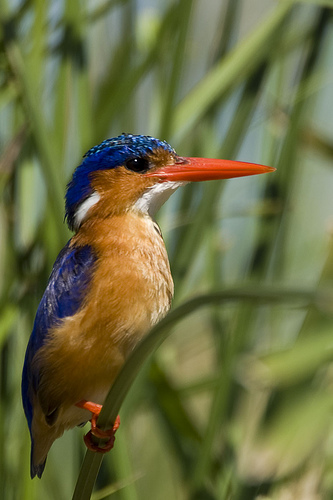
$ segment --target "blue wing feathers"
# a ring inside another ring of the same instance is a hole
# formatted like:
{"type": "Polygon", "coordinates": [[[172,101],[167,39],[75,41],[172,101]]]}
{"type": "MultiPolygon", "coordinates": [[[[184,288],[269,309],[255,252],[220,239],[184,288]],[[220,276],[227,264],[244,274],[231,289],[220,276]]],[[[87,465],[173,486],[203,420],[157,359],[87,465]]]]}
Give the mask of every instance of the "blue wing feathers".
{"type": "Polygon", "coordinates": [[[38,389],[38,374],[32,373],[31,366],[32,360],[39,348],[43,346],[48,336],[50,329],[58,323],[62,318],[74,315],[79,309],[83,301],[87,287],[90,281],[96,257],[91,247],[87,246],[77,247],[71,244],[71,239],[58,255],[49,279],[48,284],[40,303],[37,311],[33,329],[27,348],[24,365],[22,379],[22,392],[23,404],[28,423],[30,430],[33,413],[31,398],[31,391],[38,389]]]}

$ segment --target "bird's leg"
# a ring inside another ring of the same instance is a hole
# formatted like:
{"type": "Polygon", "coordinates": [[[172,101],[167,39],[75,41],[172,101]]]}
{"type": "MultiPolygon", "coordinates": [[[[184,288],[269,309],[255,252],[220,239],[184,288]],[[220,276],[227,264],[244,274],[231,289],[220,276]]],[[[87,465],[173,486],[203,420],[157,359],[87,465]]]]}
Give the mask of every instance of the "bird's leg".
{"type": "Polygon", "coordinates": [[[74,405],[80,408],[88,410],[92,413],[91,424],[91,429],[84,437],[84,441],[88,449],[92,451],[101,453],[105,453],[109,451],[113,448],[115,439],[115,431],[119,428],[120,422],[119,414],[115,421],[112,429],[104,430],[100,429],[97,425],[97,419],[102,408],[102,405],[84,400],[82,400],[74,405]],[[102,447],[99,446],[94,443],[91,438],[92,435],[97,438],[104,439],[108,439],[107,443],[102,447]]]}

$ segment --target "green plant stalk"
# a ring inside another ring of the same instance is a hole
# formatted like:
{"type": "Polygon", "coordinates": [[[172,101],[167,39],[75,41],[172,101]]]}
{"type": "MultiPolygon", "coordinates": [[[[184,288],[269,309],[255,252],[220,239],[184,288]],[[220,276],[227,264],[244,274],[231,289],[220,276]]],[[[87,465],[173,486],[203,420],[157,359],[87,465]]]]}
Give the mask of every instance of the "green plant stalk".
{"type": "Polygon", "coordinates": [[[225,9],[221,13],[221,18],[219,24],[222,27],[219,39],[218,49],[215,56],[215,60],[220,59],[225,56],[229,49],[232,45],[233,40],[233,36],[236,32],[236,26],[238,23],[241,4],[240,0],[228,0],[225,9]]]}
{"type": "Polygon", "coordinates": [[[180,396],[177,390],[172,382],[158,363],[154,360],[150,365],[149,379],[153,405],[158,410],[159,418],[163,420],[163,424],[167,435],[167,441],[175,452],[179,466],[183,475],[187,476],[191,467],[193,460],[193,450],[197,449],[201,442],[201,435],[196,426],[196,422],[191,417],[182,396],[180,396]]]}
{"type": "Polygon", "coordinates": [[[86,14],[86,17],[87,21],[92,22],[98,21],[101,18],[107,15],[111,9],[119,5],[123,4],[127,2],[127,0],[106,0],[104,4],[102,4],[86,14]]]}
{"type": "MultiPolygon", "coordinates": [[[[188,274],[188,270],[192,268],[190,264],[194,261],[205,240],[202,236],[203,228],[210,228],[210,221],[214,220],[214,213],[217,203],[221,196],[225,184],[221,182],[217,183],[213,182],[205,186],[204,194],[191,225],[184,231],[180,235],[176,249],[174,253],[178,258],[173,263],[175,287],[178,294],[185,287],[188,274]]],[[[253,115],[260,90],[266,71],[266,64],[260,69],[250,76],[246,82],[235,113],[224,141],[219,156],[228,158],[234,157],[247,131],[251,119],[253,115]]]]}
{"type": "MultiPolygon", "coordinates": [[[[186,302],[173,310],[151,330],[149,334],[141,341],[124,364],[109,392],[98,420],[98,424],[101,429],[111,428],[119,412],[121,406],[127,394],[139,371],[148,358],[170,334],[173,326],[188,315],[202,307],[212,304],[226,303],[232,301],[247,301],[261,303],[275,303],[295,301],[301,302],[303,306],[310,304],[319,305],[329,303],[330,298],[324,293],[302,290],[263,288],[261,290],[241,288],[235,288],[196,297],[186,302]]],[[[93,488],[103,456],[88,450],[85,457],[78,479],[72,500],[86,500],[90,499],[93,488]]]]}
{"type": "Polygon", "coordinates": [[[177,41],[175,44],[174,54],[172,58],[172,69],[170,78],[167,87],[163,101],[163,108],[161,114],[161,118],[162,120],[159,135],[163,138],[168,139],[171,135],[174,109],[177,92],[181,81],[181,76],[185,54],[186,45],[188,38],[188,31],[190,23],[193,4],[193,0],[185,0],[187,1],[180,2],[178,8],[182,10],[176,14],[180,21],[178,25],[177,41]]]}
{"type": "MultiPolygon", "coordinates": [[[[285,242],[288,231],[288,215],[290,202],[296,180],[297,157],[298,149],[302,144],[302,130],[307,119],[306,112],[308,109],[308,103],[307,99],[298,99],[298,95],[302,93],[302,89],[306,88],[311,79],[311,75],[316,71],[316,67],[319,57],[322,52],[327,27],[330,21],[328,14],[326,9],[320,9],[318,15],[318,19],[315,19],[312,36],[309,37],[309,48],[300,71],[299,79],[297,87],[295,103],[289,118],[288,131],[284,140],[276,167],[279,172],[279,176],[274,177],[273,183],[277,183],[279,195],[282,201],[282,208],[280,216],[275,219],[275,225],[279,228],[274,239],[274,248],[270,248],[267,254],[271,253],[270,264],[274,278],[283,274],[284,264],[286,260],[286,247],[285,242]]],[[[272,221],[269,221],[270,231],[272,230],[272,221]]],[[[268,228],[264,228],[267,232],[269,237],[268,228]]],[[[272,241],[271,237],[266,241],[272,241]]]]}
{"type": "MultiPolygon", "coordinates": [[[[35,139],[35,143],[40,154],[41,164],[45,178],[48,191],[49,197],[54,213],[58,214],[63,212],[63,188],[58,171],[57,156],[54,152],[49,138],[45,121],[40,111],[40,106],[37,97],[39,93],[34,87],[34,79],[29,72],[18,44],[9,38],[9,42],[6,41],[4,29],[1,34],[5,40],[5,51],[12,72],[16,80],[22,99],[26,114],[31,125],[31,130],[35,139]]],[[[54,220],[60,241],[65,241],[67,236],[67,232],[59,217],[55,217],[54,220]]]]}
{"type": "Polygon", "coordinates": [[[71,145],[71,149],[73,149],[71,138],[71,134],[73,130],[73,116],[77,129],[74,140],[79,151],[86,151],[91,145],[93,138],[92,127],[91,104],[88,65],[85,37],[87,29],[85,13],[80,8],[80,2],[66,2],[63,18],[67,33],[72,33],[71,37],[64,31],[61,51],[67,51],[60,60],[56,78],[56,86],[57,90],[52,131],[57,150],[62,153],[60,160],[63,165],[66,158],[66,143],[71,145]]]}
{"type": "Polygon", "coordinates": [[[124,109],[128,102],[128,96],[132,96],[140,82],[144,79],[160,58],[160,53],[163,42],[167,37],[170,37],[173,29],[173,21],[177,8],[177,4],[171,4],[166,13],[159,28],[156,39],[143,59],[135,67],[129,67],[124,70],[124,64],[118,64],[111,63],[105,77],[100,85],[93,111],[93,118],[95,135],[95,139],[98,140],[106,134],[109,129],[111,123],[124,109]],[[110,81],[113,82],[115,73],[118,77],[115,85],[110,85],[110,81]]]}
{"type": "Polygon", "coordinates": [[[270,16],[247,37],[239,43],[237,47],[219,62],[215,66],[194,88],[179,104],[176,110],[173,130],[176,138],[179,142],[199,120],[206,111],[216,100],[222,94],[240,82],[240,80],[253,71],[253,67],[263,61],[271,47],[271,39],[279,28],[281,24],[292,9],[294,2],[293,0],[285,0],[280,2],[278,6],[270,16]]]}
{"type": "Polygon", "coordinates": [[[297,2],[301,4],[304,3],[309,4],[326,7],[330,7],[333,8],[333,0],[297,0],[297,2]]]}

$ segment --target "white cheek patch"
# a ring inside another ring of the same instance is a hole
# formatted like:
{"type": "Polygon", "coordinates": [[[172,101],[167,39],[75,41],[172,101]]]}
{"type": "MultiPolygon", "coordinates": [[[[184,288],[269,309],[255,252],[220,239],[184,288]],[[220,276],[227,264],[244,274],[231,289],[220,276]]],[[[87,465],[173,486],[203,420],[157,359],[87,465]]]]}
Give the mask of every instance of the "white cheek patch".
{"type": "Polygon", "coordinates": [[[134,209],[135,209],[142,213],[147,214],[152,218],[158,210],[168,199],[175,191],[179,187],[188,183],[183,181],[179,182],[166,181],[158,183],[148,188],[143,194],[136,202],[134,205],[134,209]]]}
{"type": "Polygon", "coordinates": [[[94,192],[84,201],[83,201],[76,211],[74,218],[74,224],[76,229],[78,229],[86,217],[91,207],[95,205],[100,200],[100,196],[98,192],[94,192]]]}

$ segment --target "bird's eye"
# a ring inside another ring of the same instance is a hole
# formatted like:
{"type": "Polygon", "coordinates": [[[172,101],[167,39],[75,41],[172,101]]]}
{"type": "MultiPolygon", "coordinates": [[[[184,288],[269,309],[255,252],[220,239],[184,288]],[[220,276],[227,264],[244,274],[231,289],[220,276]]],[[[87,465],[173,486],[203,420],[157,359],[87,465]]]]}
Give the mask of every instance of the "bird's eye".
{"type": "Polygon", "coordinates": [[[135,157],[130,159],[126,161],[125,166],[128,169],[135,172],[139,172],[141,173],[146,171],[150,168],[149,162],[147,159],[139,157],[135,157]]]}

